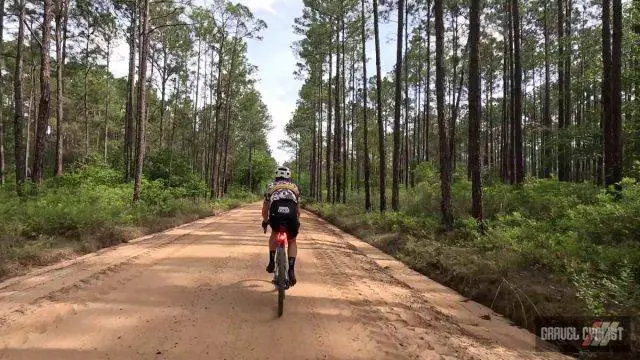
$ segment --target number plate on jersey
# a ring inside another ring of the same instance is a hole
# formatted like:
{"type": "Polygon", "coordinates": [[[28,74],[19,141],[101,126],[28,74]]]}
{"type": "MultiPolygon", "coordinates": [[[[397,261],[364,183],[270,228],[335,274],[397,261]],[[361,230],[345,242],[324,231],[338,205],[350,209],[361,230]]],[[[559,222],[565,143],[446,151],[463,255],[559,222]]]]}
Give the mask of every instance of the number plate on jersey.
{"type": "Polygon", "coordinates": [[[288,214],[290,213],[290,209],[291,208],[282,206],[278,208],[278,213],[284,214],[288,214]]]}

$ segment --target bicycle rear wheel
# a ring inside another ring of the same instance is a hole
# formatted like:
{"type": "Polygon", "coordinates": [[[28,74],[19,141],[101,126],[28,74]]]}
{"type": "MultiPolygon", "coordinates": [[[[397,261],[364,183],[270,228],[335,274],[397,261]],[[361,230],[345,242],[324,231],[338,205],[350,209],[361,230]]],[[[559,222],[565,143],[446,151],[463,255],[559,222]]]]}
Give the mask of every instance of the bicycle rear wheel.
{"type": "Polygon", "coordinates": [[[278,269],[277,279],[278,297],[278,317],[282,316],[284,308],[284,304],[285,292],[287,285],[287,261],[286,254],[284,248],[277,248],[276,260],[278,269]]]}

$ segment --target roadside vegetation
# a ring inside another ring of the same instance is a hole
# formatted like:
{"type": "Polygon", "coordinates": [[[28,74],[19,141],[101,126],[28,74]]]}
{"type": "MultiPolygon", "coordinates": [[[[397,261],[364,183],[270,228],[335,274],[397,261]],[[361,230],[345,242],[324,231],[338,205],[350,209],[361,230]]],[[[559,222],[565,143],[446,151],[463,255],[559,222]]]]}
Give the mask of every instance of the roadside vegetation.
{"type": "Polygon", "coordinates": [[[256,86],[256,67],[249,63],[247,41],[260,38],[266,24],[243,5],[219,0],[199,5],[170,1],[155,4],[148,0],[122,1],[15,0],[0,3],[0,48],[5,56],[0,62],[3,80],[0,84],[0,280],[38,266],[85,253],[206,216],[257,199],[253,195],[271,175],[275,164],[267,143],[267,134],[271,126],[271,117],[256,86]],[[124,54],[113,50],[122,46],[128,47],[128,71],[125,77],[115,77],[111,60],[124,54]]]}
{"type": "Polygon", "coordinates": [[[210,216],[246,203],[258,200],[257,196],[241,188],[232,188],[224,197],[212,200],[208,197],[208,185],[192,172],[168,178],[144,178],[142,184],[142,196],[139,202],[131,202],[133,183],[124,181],[121,173],[104,164],[98,163],[79,165],[60,177],[47,179],[40,187],[27,187],[24,196],[18,197],[10,186],[0,189],[0,279],[19,274],[35,266],[42,266],[118,244],[146,234],[156,232],[201,218],[210,216]]]}
{"type": "Polygon", "coordinates": [[[424,164],[419,169],[419,182],[414,188],[401,191],[401,208],[399,212],[367,212],[362,208],[363,196],[354,193],[346,204],[308,203],[307,208],[321,215],[331,222],[401,260],[414,269],[507,316],[520,325],[532,329],[536,316],[575,315],[636,314],[640,309],[640,214],[640,184],[631,179],[622,180],[622,198],[616,199],[596,184],[562,182],[555,180],[528,179],[519,187],[494,182],[485,184],[484,208],[486,217],[484,230],[478,228],[476,220],[468,213],[471,206],[471,185],[463,168],[455,174],[452,189],[453,208],[456,221],[454,231],[444,232],[441,224],[439,174],[430,165],[424,164]]]}
{"type": "MultiPolygon", "coordinates": [[[[294,27],[302,38],[294,46],[299,56],[298,72],[304,77],[297,106],[286,128],[295,157],[291,162],[299,174],[310,209],[392,255],[426,275],[503,314],[531,330],[537,316],[599,315],[636,315],[640,309],[640,99],[640,67],[631,65],[639,62],[640,2],[608,1],[444,1],[440,0],[390,1],[367,0],[334,2],[307,1],[294,27]],[[394,27],[395,41],[389,41],[385,28],[394,27]],[[393,61],[384,56],[394,51],[393,61]]],[[[632,348],[640,350],[640,334],[633,329],[632,348]]]]}

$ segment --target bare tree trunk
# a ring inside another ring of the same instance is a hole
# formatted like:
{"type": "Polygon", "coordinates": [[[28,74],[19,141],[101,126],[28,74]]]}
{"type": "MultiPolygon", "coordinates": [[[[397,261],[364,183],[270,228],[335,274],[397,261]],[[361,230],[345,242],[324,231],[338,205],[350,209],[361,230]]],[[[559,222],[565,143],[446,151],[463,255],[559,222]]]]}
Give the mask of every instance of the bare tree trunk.
{"type": "Polygon", "coordinates": [[[332,111],[333,107],[332,102],[332,86],[333,68],[332,70],[333,62],[333,55],[330,49],[329,60],[329,74],[327,90],[328,92],[327,104],[328,108],[328,120],[326,134],[326,185],[327,191],[326,198],[326,202],[331,202],[332,186],[333,179],[332,176],[332,160],[331,156],[332,152],[331,150],[332,126],[332,111]]]}
{"type": "Polygon", "coordinates": [[[563,0],[557,0],[557,21],[558,43],[558,177],[560,181],[568,181],[568,175],[566,172],[566,147],[565,143],[566,113],[565,102],[566,98],[565,93],[565,52],[564,9],[564,5],[563,0]]]}
{"type": "MultiPolygon", "coordinates": [[[[108,131],[109,107],[110,87],[110,83],[109,74],[107,75],[106,86],[105,106],[104,121],[104,159],[106,163],[108,159],[108,131]]],[[[111,50],[111,42],[109,39],[107,42],[106,67],[107,71],[109,71],[111,50]]]]}
{"type": "Polygon", "coordinates": [[[371,200],[370,177],[370,160],[369,153],[368,130],[368,91],[367,84],[368,86],[367,67],[366,44],[366,19],[365,0],[361,0],[362,29],[361,33],[362,37],[362,46],[363,82],[363,130],[364,152],[365,204],[365,210],[370,211],[372,207],[371,200]]]}
{"type": "Polygon", "coordinates": [[[162,47],[163,61],[163,65],[161,73],[161,96],[160,119],[160,124],[159,122],[160,130],[160,142],[159,140],[160,149],[164,149],[164,121],[166,110],[166,86],[168,79],[168,68],[167,70],[168,63],[168,57],[166,45],[162,47]]]}
{"type": "Polygon", "coordinates": [[[545,93],[544,104],[542,148],[543,177],[548,179],[551,175],[552,169],[552,161],[551,132],[551,104],[550,95],[551,91],[550,82],[550,49],[548,16],[549,17],[548,3],[544,2],[544,36],[545,70],[545,93]]]}
{"type": "Polygon", "coordinates": [[[233,102],[234,91],[232,86],[235,72],[239,42],[238,38],[235,38],[233,44],[229,72],[228,72],[226,88],[227,96],[226,102],[225,123],[225,131],[224,142],[225,146],[224,151],[223,180],[223,185],[221,188],[220,196],[224,195],[227,191],[228,167],[228,152],[231,121],[230,122],[231,114],[231,109],[233,102]]]}
{"type": "Polygon", "coordinates": [[[138,108],[137,115],[138,120],[137,129],[137,150],[133,201],[140,201],[141,185],[145,152],[145,127],[147,107],[147,88],[146,84],[147,72],[147,63],[149,48],[150,37],[149,30],[149,0],[143,0],[143,8],[141,14],[141,19],[142,23],[141,30],[141,47],[139,63],[139,83],[138,100],[137,104],[138,108]]]}
{"type": "MultiPolygon", "coordinates": [[[[2,86],[0,86],[0,187],[5,184],[5,163],[4,126],[4,119],[3,115],[4,105],[4,95],[2,86]]],[[[3,33],[4,27],[5,4],[5,0],[0,0],[0,54],[4,53],[3,33]]],[[[0,58],[0,67],[3,67],[4,63],[4,58],[0,58]]],[[[0,74],[0,81],[5,82],[2,80],[0,74]]]]}
{"type": "Polygon", "coordinates": [[[605,98],[605,92],[607,92],[608,112],[606,107],[604,113],[609,114],[603,119],[604,129],[604,173],[606,186],[616,185],[622,178],[622,149],[621,126],[621,69],[622,25],[622,6],[620,0],[612,0],[613,16],[613,22],[612,26],[609,25],[609,0],[603,0],[603,54],[605,70],[605,75],[603,83],[603,101],[605,98]],[[613,31],[609,42],[609,32],[611,27],[613,31]],[[610,60],[606,61],[608,55],[610,60]]]}
{"type": "Polygon", "coordinates": [[[404,0],[398,0],[398,20],[397,29],[396,52],[395,83],[395,109],[394,118],[393,141],[393,168],[392,172],[393,177],[392,190],[392,208],[395,212],[399,210],[399,194],[400,172],[400,148],[401,136],[400,120],[402,108],[402,76],[403,48],[404,8],[404,0]]]}
{"type": "MultiPolygon", "coordinates": [[[[347,131],[348,129],[346,123],[347,114],[346,99],[346,67],[345,36],[344,13],[341,18],[341,24],[342,40],[341,44],[342,54],[342,60],[341,64],[342,68],[341,89],[341,98],[342,102],[341,113],[342,118],[341,133],[341,137],[342,147],[340,156],[342,161],[341,168],[341,192],[342,202],[346,204],[347,180],[347,158],[348,154],[346,138],[348,137],[347,131]]],[[[336,201],[340,201],[339,197],[336,201]]]]}
{"type": "MultiPolygon", "coordinates": [[[[508,104],[509,70],[508,59],[509,54],[508,49],[508,37],[503,38],[503,77],[502,86],[503,90],[502,109],[501,140],[500,152],[501,162],[501,173],[502,181],[506,184],[509,180],[509,151],[508,120],[509,116],[508,114],[509,108],[508,104]]],[[[507,16],[504,17],[504,33],[508,33],[508,23],[507,16]]]]}
{"type": "Polygon", "coordinates": [[[214,117],[215,121],[213,143],[212,179],[211,180],[211,198],[216,198],[218,193],[218,180],[219,176],[218,157],[218,144],[219,136],[220,114],[222,103],[222,74],[224,62],[225,38],[226,34],[221,34],[218,61],[216,88],[216,97],[214,111],[214,117]]]}
{"type": "Polygon", "coordinates": [[[521,54],[521,39],[519,0],[512,0],[513,31],[514,37],[514,111],[514,154],[515,158],[514,171],[515,175],[514,179],[516,184],[521,184],[524,179],[523,139],[522,128],[522,77],[521,54]]]}
{"type": "Polygon", "coordinates": [[[87,18],[86,39],[84,54],[85,63],[84,80],[83,107],[84,114],[85,132],[85,154],[87,157],[90,153],[90,141],[89,128],[88,105],[88,78],[90,70],[89,59],[89,54],[90,36],[91,32],[90,27],[90,20],[87,18]]]}
{"type": "Polygon", "coordinates": [[[193,113],[192,136],[192,155],[191,160],[193,161],[192,165],[194,169],[197,168],[197,146],[198,142],[197,140],[198,118],[198,104],[199,98],[200,76],[201,52],[201,40],[198,41],[198,43],[196,78],[195,93],[193,113]]]}
{"type": "Polygon", "coordinates": [[[334,168],[334,184],[332,196],[332,203],[334,203],[340,198],[342,166],[341,161],[341,126],[342,120],[340,92],[340,66],[341,53],[340,46],[340,37],[339,20],[336,23],[336,52],[335,91],[334,95],[335,105],[334,141],[334,152],[333,156],[334,168]]]}
{"type": "MultiPolygon", "coordinates": [[[[572,62],[571,55],[572,51],[571,32],[572,0],[565,0],[565,25],[565,55],[564,60],[565,64],[564,68],[565,70],[564,85],[564,94],[565,98],[564,102],[565,106],[565,129],[568,130],[572,126],[573,120],[572,118],[573,112],[571,84],[571,68],[572,62]]],[[[566,180],[569,181],[573,179],[572,163],[573,141],[571,137],[570,131],[567,131],[566,140],[564,144],[565,148],[565,164],[564,162],[566,180]]]]}
{"type": "Polygon", "coordinates": [[[472,192],[472,216],[480,223],[483,219],[481,170],[480,161],[480,124],[482,116],[481,101],[481,86],[479,56],[480,24],[480,0],[472,0],[470,10],[469,18],[470,24],[468,45],[469,43],[469,153],[469,167],[471,170],[472,192]]]}
{"type": "Polygon", "coordinates": [[[323,140],[322,133],[323,115],[324,117],[323,108],[324,105],[322,101],[323,87],[323,83],[322,64],[320,65],[319,86],[319,102],[318,106],[319,106],[318,132],[318,154],[317,175],[316,192],[315,196],[317,202],[322,200],[322,181],[323,149],[323,140]]]}
{"type": "Polygon", "coordinates": [[[409,93],[409,71],[408,51],[409,31],[408,27],[409,21],[409,7],[405,0],[404,9],[404,55],[403,63],[404,79],[404,98],[403,102],[404,106],[404,170],[404,185],[407,189],[409,185],[410,165],[409,138],[409,100],[410,102],[409,93]]]}
{"type": "Polygon", "coordinates": [[[447,135],[447,126],[445,116],[444,92],[445,88],[444,83],[445,74],[444,59],[444,19],[443,0],[434,0],[436,42],[436,91],[439,134],[440,160],[441,200],[441,208],[443,219],[443,225],[446,231],[453,230],[453,220],[451,194],[451,180],[452,182],[451,163],[447,135]]]}
{"type": "MultiPolygon", "coordinates": [[[[25,180],[29,178],[31,173],[30,161],[31,151],[31,144],[32,140],[31,135],[31,128],[33,127],[34,138],[37,131],[37,122],[36,120],[38,115],[35,103],[37,80],[36,74],[37,68],[35,57],[32,57],[32,65],[30,73],[30,78],[31,82],[29,98],[27,126],[25,160],[25,180]]],[[[34,38],[32,36],[30,43],[30,48],[35,48],[34,38]]],[[[33,26],[33,20],[30,25],[33,26]]]]}
{"type": "Polygon", "coordinates": [[[425,123],[423,131],[424,131],[424,161],[430,161],[429,151],[430,145],[429,138],[431,123],[431,115],[430,111],[431,101],[431,54],[431,25],[432,13],[431,0],[427,0],[427,5],[428,8],[427,23],[427,80],[425,92],[425,107],[424,111],[425,123]]]}
{"type": "Polygon", "coordinates": [[[383,119],[382,98],[382,79],[380,47],[379,22],[378,17],[378,0],[373,0],[374,30],[376,54],[376,70],[377,74],[376,78],[377,90],[377,112],[379,136],[379,160],[380,166],[379,173],[380,179],[379,183],[380,199],[380,211],[382,212],[386,211],[386,166],[385,143],[385,128],[383,119]]]}
{"type": "Polygon", "coordinates": [[[134,106],[136,89],[135,78],[136,43],[137,15],[138,0],[134,0],[134,3],[129,5],[131,19],[129,31],[129,63],[127,87],[127,93],[125,117],[124,161],[125,167],[125,180],[131,180],[133,176],[133,156],[134,122],[134,106]]]}
{"type": "Polygon", "coordinates": [[[64,119],[63,104],[64,83],[63,74],[66,51],[66,47],[68,8],[68,0],[57,0],[57,4],[55,16],[56,30],[55,29],[56,45],[56,106],[56,156],[54,174],[60,177],[63,173],[63,123],[64,119]]]}
{"type": "Polygon", "coordinates": [[[44,0],[42,30],[41,51],[40,84],[40,95],[39,108],[37,122],[38,125],[35,140],[34,162],[32,176],[32,181],[37,184],[41,184],[44,176],[44,164],[45,140],[50,114],[50,103],[51,99],[50,86],[50,78],[51,68],[49,52],[49,48],[51,37],[52,5],[52,0],[44,0]]]}
{"type": "Polygon", "coordinates": [[[26,168],[25,155],[24,130],[24,108],[22,92],[23,58],[24,31],[25,11],[25,4],[24,0],[19,0],[17,11],[18,13],[18,29],[16,51],[16,61],[14,79],[14,134],[16,174],[16,191],[19,196],[23,196],[23,189],[26,178],[25,176],[26,168]]]}

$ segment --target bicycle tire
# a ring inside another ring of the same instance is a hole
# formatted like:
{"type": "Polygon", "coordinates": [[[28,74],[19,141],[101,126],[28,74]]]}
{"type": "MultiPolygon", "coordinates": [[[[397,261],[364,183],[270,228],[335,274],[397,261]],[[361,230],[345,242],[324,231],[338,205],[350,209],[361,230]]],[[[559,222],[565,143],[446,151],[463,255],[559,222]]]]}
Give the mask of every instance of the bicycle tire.
{"type": "Polygon", "coordinates": [[[278,317],[280,317],[283,315],[284,307],[285,290],[283,289],[279,289],[278,292],[278,317]]]}
{"type": "Polygon", "coordinates": [[[287,261],[286,254],[284,248],[279,248],[276,255],[276,259],[278,270],[277,280],[278,296],[278,317],[282,316],[284,308],[284,304],[285,292],[287,285],[287,261]]]}

